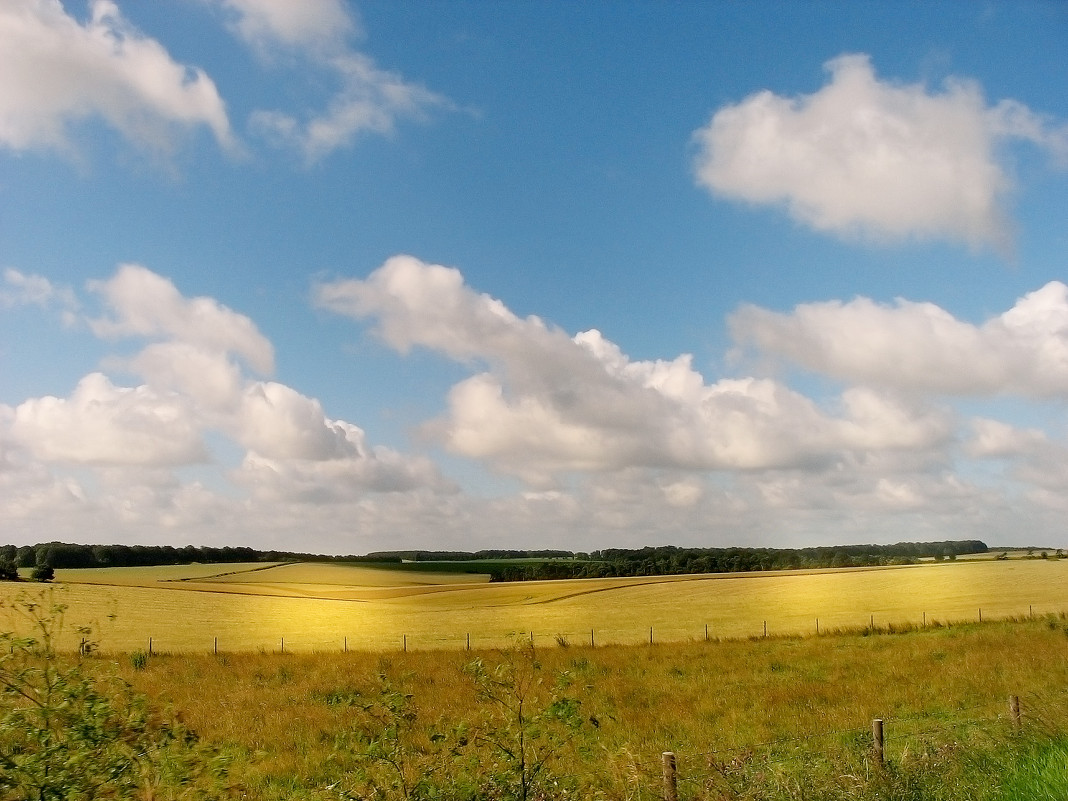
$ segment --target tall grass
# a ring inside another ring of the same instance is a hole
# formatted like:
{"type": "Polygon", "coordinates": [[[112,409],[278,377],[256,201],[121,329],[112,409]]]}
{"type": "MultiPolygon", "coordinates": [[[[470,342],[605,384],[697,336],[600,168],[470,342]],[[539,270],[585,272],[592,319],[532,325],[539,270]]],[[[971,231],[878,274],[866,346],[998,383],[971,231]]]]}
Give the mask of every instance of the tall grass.
{"type": "Polygon", "coordinates": [[[457,652],[194,655],[154,655],[143,664],[119,663],[124,677],[140,692],[179,711],[184,724],[233,755],[230,777],[250,799],[317,798],[515,798],[503,747],[514,747],[521,723],[489,702],[472,663],[491,674],[506,663],[527,670],[523,704],[538,727],[527,732],[548,762],[530,796],[644,800],[660,797],[660,752],[676,752],[685,799],[973,799],[977,800],[1063,798],[1064,761],[1068,748],[1068,636],[1061,616],[1041,620],[958,625],[879,636],[861,632],[812,637],[678,643],[667,645],[538,647],[527,664],[522,650],[457,652]],[[877,766],[871,754],[870,723],[876,716],[885,720],[887,765],[877,766]],[[1020,695],[1025,724],[1017,733],[1008,717],[1008,696],[1020,695]],[[410,777],[430,776],[421,786],[410,777]]]}

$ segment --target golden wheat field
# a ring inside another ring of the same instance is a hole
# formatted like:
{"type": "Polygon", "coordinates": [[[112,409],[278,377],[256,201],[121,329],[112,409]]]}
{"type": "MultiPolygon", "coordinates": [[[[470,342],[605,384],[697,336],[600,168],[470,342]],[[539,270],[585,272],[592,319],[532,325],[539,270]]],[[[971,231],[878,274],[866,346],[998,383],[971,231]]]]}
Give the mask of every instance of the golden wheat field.
{"type": "MultiPolygon", "coordinates": [[[[310,563],[202,565],[57,571],[56,592],[67,611],[67,643],[77,645],[75,626],[90,624],[104,652],[134,651],[151,647],[155,652],[389,650],[467,647],[495,647],[531,637],[537,642],[607,643],[674,642],[710,638],[746,638],[767,635],[806,634],[868,627],[1014,617],[1068,611],[1068,560],[1015,559],[1004,561],[974,560],[896,567],[503,583],[489,583],[487,576],[388,570],[355,565],[310,563]]],[[[38,584],[0,584],[0,598],[10,599],[20,591],[39,591],[38,584]]],[[[17,622],[5,620],[2,625],[10,630],[17,622]]]]}

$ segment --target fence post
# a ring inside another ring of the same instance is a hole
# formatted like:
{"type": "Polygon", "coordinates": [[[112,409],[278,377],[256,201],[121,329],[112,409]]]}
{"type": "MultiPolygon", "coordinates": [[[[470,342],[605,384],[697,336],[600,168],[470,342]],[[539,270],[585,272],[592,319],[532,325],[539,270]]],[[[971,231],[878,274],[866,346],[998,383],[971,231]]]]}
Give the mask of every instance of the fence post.
{"type": "Polygon", "coordinates": [[[216,656],[217,655],[218,651],[218,640],[217,635],[216,637],[214,637],[213,648],[213,652],[216,656]]]}
{"type": "Polygon", "coordinates": [[[815,620],[815,625],[816,633],[818,636],[819,632],[819,621],[818,616],[815,620]]]}
{"type": "Polygon", "coordinates": [[[284,655],[284,637],[281,637],[280,644],[280,650],[284,655]]]}
{"type": "Polygon", "coordinates": [[[1010,718],[1014,729],[1020,729],[1021,725],[1021,714],[1019,701],[1019,697],[1016,695],[1012,695],[1009,699],[1010,718]]]}
{"type": "Polygon", "coordinates": [[[664,801],[678,801],[677,782],[677,766],[675,753],[668,751],[662,753],[662,762],[663,784],[664,801]]]}
{"type": "Polygon", "coordinates": [[[148,655],[151,656],[153,655],[153,641],[152,637],[149,637],[148,644],[148,655]]]}
{"type": "Polygon", "coordinates": [[[591,628],[591,647],[595,647],[595,633],[593,628],[591,628]]]}
{"type": "Polygon", "coordinates": [[[763,635],[766,639],[767,635],[767,622],[765,619],[763,622],[763,635]]]}
{"type": "Polygon", "coordinates": [[[344,637],[343,652],[347,654],[347,636],[344,637]]]}
{"type": "Polygon", "coordinates": [[[980,607],[978,610],[978,622],[982,624],[982,611],[980,607]]]}
{"type": "Polygon", "coordinates": [[[407,649],[406,642],[406,634],[402,635],[402,648],[404,653],[406,653],[407,649]]]}
{"type": "Polygon", "coordinates": [[[709,628],[707,622],[704,627],[704,636],[705,642],[709,642],[709,628]]]}
{"type": "Polygon", "coordinates": [[[650,627],[649,632],[649,642],[651,646],[653,643],[653,627],[650,627]]]}
{"type": "Polygon", "coordinates": [[[873,719],[872,724],[872,728],[874,752],[876,763],[881,766],[885,763],[884,744],[883,719],[873,719]]]}
{"type": "Polygon", "coordinates": [[[471,646],[471,636],[469,632],[468,632],[466,636],[466,650],[470,652],[471,646]]]}

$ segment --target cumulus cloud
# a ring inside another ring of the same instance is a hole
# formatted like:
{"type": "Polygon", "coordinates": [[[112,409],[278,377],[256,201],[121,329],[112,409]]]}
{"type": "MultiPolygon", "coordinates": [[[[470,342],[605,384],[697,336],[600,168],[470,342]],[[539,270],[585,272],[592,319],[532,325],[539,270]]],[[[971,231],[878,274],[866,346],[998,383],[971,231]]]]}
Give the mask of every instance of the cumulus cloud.
{"type": "Polygon", "coordinates": [[[798,305],[791,313],[779,313],[753,306],[743,306],[730,317],[729,326],[736,341],[771,356],[792,361],[810,370],[846,381],[954,395],[1017,395],[1033,398],[1068,398],[1068,286],[1055,280],[1019,299],[1012,308],[978,326],[961,321],[937,305],[899,300],[887,306],[865,298],[798,305]]]}
{"type": "Polygon", "coordinates": [[[998,158],[999,145],[1011,140],[1025,140],[1049,151],[1062,162],[1068,154],[1068,126],[1053,123],[1018,102],[1006,99],[990,107],[975,81],[948,79],[941,91],[933,92],[923,85],[904,85],[878,80],[867,55],[850,54],[828,61],[829,83],[813,94],[789,98],[765,90],[717,111],[708,124],[695,133],[698,150],[695,167],[698,182],[713,193],[758,204],[783,204],[794,218],[818,230],[848,236],[859,235],[881,240],[912,237],[953,239],[977,247],[1007,248],[1011,235],[1004,203],[1013,183],[998,158]]]}
{"type": "Polygon", "coordinates": [[[132,357],[108,359],[105,364],[140,377],[143,383],[122,387],[101,371],[85,376],[68,397],[36,397],[14,406],[0,405],[0,487],[18,488],[20,503],[0,504],[0,515],[33,516],[52,503],[81,510],[86,519],[113,520],[129,526],[213,526],[239,511],[229,493],[242,488],[261,522],[275,514],[294,519],[293,504],[356,504],[372,493],[451,493],[454,488],[429,460],[369,443],[364,431],[352,423],[328,417],[319,402],[282,383],[251,378],[246,368],[267,372],[273,367],[273,348],[249,318],[207,297],[186,297],[168,280],[138,265],[122,265],[110,279],[91,284],[108,313],[88,320],[89,330],[101,337],[146,342],[132,357]],[[198,481],[178,480],[176,469],[209,470],[230,484],[221,494],[198,481]],[[90,484],[65,474],[71,469],[91,472],[90,484]],[[227,469],[225,462],[235,450],[244,455],[239,466],[227,469]]]}
{"type": "Polygon", "coordinates": [[[976,418],[971,423],[971,435],[965,443],[965,449],[970,456],[978,458],[1007,458],[1030,454],[1043,450],[1049,444],[1045,433],[1034,428],[1021,429],[1001,421],[987,418],[976,418]]]}
{"type": "Polygon", "coordinates": [[[42,461],[110,465],[132,464],[150,466],[185,464],[206,460],[207,456],[194,410],[181,396],[162,395],[145,386],[133,388],[117,387],[101,373],[91,373],[81,380],[69,399],[48,396],[30,399],[15,407],[10,429],[12,439],[42,461]]]}
{"type": "Polygon", "coordinates": [[[68,14],[58,0],[8,0],[0,5],[0,145],[18,151],[40,149],[74,150],[72,126],[81,121],[98,117],[140,148],[166,156],[174,151],[179,135],[205,126],[218,143],[231,151],[238,148],[224,104],[213,81],[203,70],[177,63],[159,42],[140,33],[126,20],[113,0],[91,0],[88,18],[83,24],[68,14]]]}
{"type": "Polygon", "coordinates": [[[106,281],[90,282],[90,288],[103,298],[112,316],[90,320],[90,329],[98,336],[111,339],[123,337],[164,338],[181,341],[211,351],[237,354],[261,374],[273,372],[273,347],[249,318],[230,309],[207,297],[184,298],[172,282],[140,265],[126,264],[120,266],[115,275],[106,281]]]}
{"type": "Polygon", "coordinates": [[[820,462],[845,449],[930,447],[951,435],[951,421],[943,411],[896,400],[871,390],[855,390],[843,396],[840,417],[828,413],[811,400],[775,381],[752,378],[724,379],[707,385],[687,354],[668,361],[633,361],[595,329],[571,337],[536,317],[518,318],[498,300],[469,289],[457,270],[402,256],[392,258],[365,280],[342,280],[317,286],[314,298],[321,307],[357,318],[374,318],[380,337],[402,352],[416,345],[436,350],[462,362],[490,366],[451,388],[448,415],[428,427],[455,453],[482,460],[535,484],[544,484],[562,472],[617,470],[633,466],[708,469],[769,469],[820,462]]]}

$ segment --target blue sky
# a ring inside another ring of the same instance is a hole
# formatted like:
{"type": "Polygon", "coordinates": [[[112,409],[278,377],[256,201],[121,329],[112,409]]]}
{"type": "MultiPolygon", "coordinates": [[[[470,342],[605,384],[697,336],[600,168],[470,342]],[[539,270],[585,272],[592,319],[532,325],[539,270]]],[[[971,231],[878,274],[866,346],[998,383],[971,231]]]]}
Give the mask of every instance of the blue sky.
{"type": "Polygon", "coordinates": [[[387,548],[601,547],[655,544],[768,546],[979,538],[993,544],[1068,546],[1062,522],[1068,507],[1068,291],[1064,255],[1068,250],[1068,11],[1061,3],[424,3],[256,0],[184,0],[168,3],[9,0],[0,7],[0,525],[8,541],[242,544],[347,554],[387,548]]]}

